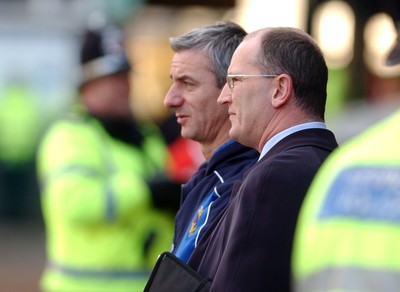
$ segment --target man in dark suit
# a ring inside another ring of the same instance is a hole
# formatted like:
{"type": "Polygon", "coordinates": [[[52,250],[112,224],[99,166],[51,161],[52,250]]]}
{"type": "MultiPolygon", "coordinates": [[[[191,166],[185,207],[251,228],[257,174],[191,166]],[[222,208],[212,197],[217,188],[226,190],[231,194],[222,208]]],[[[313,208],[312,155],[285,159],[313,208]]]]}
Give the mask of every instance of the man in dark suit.
{"type": "Polygon", "coordinates": [[[247,173],[242,183],[236,187],[229,204],[199,242],[188,263],[201,274],[214,280],[210,291],[262,291],[281,292],[290,291],[290,262],[293,236],[299,209],[310,183],[321,164],[337,145],[336,139],[331,131],[327,130],[324,121],[324,115],[326,99],[327,69],[322,53],[313,39],[303,31],[292,28],[267,28],[250,33],[235,51],[228,71],[227,82],[218,100],[219,104],[228,104],[231,124],[229,135],[235,140],[260,152],[260,159],[247,173]]]}

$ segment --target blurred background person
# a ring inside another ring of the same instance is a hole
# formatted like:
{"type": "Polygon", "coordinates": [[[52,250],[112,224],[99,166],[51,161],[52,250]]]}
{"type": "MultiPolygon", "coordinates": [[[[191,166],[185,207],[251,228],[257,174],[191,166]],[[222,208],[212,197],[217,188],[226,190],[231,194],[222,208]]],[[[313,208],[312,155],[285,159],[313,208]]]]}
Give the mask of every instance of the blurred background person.
{"type": "Polygon", "coordinates": [[[26,82],[18,76],[14,76],[8,82],[4,89],[0,91],[0,190],[0,218],[9,222],[22,222],[26,220],[34,218],[36,221],[40,216],[40,211],[39,194],[35,170],[35,155],[38,143],[44,127],[44,121],[40,115],[40,110],[33,93],[26,82]]]}
{"type": "Polygon", "coordinates": [[[395,0],[382,0],[380,3],[382,7],[383,10],[391,17],[396,33],[396,41],[392,46],[392,47],[389,52],[386,59],[386,65],[391,66],[395,66],[400,64],[400,4],[395,0]]]}
{"type": "Polygon", "coordinates": [[[38,176],[41,182],[41,201],[46,233],[47,263],[41,282],[43,291],[142,291],[148,276],[148,272],[160,252],[170,247],[173,227],[173,212],[168,211],[168,206],[174,205],[174,194],[170,193],[172,200],[171,205],[162,195],[166,194],[165,188],[158,197],[152,191],[152,185],[148,182],[158,175],[164,173],[168,159],[166,145],[157,127],[149,122],[135,120],[130,109],[129,96],[130,90],[129,75],[131,67],[123,47],[123,31],[95,16],[89,23],[89,28],[85,33],[81,51],[82,76],[78,99],[67,116],[52,125],[43,139],[38,152],[38,176]],[[160,207],[159,211],[153,209],[154,204],[160,207]]]}
{"type": "MultiPolygon", "coordinates": [[[[400,110],[396,110],[392,115],[378,122],[343,144],[325,161],[312,183],[302,207],[297,225],[292,260],[295,292],[318,292],[330,291],[345,292],[398,291],[400,286],[400,257],[397,249],[400,242],[400,207],[400,156],[399,152],[400,142],[398,131],[400,123],[400,110]]],[[[387,56],[386,65],[400,65],[400,40],[398,35],[396,43],[387,56]]],[[[399,11],[393,10],[393,21],[399,20],[398,15],[399,11]]]]}

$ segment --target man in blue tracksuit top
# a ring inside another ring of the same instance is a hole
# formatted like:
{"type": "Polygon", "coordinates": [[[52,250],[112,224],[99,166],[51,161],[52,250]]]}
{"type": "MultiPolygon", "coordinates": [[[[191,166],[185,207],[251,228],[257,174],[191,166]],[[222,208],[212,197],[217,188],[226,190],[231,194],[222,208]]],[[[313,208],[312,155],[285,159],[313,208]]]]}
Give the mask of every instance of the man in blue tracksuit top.
{"type": "Polygon", "coordinates": [[[258,154],[245,147],[238,143],[231,140],[220,147],[214,154],[209,161],[204,163],[188,183],[183,186],[182,191],[182,202],[181,207],[176,217],[174,241],[174,252],[182,261],[187,261],[196,245],[199,238],[207,227],[227,204],[229,200],[231,191],[235,181],[240,180],[244,172],[248,170],[256,161],[258,154]]]}
{"type": "Polygon", "coordinates": [[[185,262],[189,259],[200,238],[210,224],[227,205],[235,182],[241,180],[243,174],[257,161],[259,153],[230,139],[228,133],[231,126],[227,106],[217,104],[217,99],[226,82],[226,76],[231,57],[234,51],[247,33],[239,26],[230,22],[221,22],[209,26],[195,29],[185,35],[169,39],[171,46],[175,53],[171,64],[170,75],[172,82],[171,86],[164,100],[164,104],[175,111],[177,121],[181,126],[181,133],[184,138],[191,139],[200,143],[201,150],[206,160],[195,174],[182,188],[181,206],[176,216],[175,223],[175,229],[172,252],[185,262]]]}

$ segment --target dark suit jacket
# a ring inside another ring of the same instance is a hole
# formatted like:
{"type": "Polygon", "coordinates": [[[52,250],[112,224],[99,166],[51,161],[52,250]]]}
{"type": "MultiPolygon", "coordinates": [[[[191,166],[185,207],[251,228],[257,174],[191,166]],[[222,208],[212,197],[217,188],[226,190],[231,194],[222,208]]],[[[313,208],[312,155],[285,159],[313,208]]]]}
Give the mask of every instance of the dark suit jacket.
{"type": "Polygon", "coordinates": [[[203,237],[189,260],[188,264],[200,273],[213,279],[212,291],[225,292],[234,291],[245,292],[249,291],[253,292],[260,291],[283,292],[290,291],[290,280],[291,276],[290,267],[292,242],[299,209],[310,183],[321,164],[337,145],[336,139],[330,131],[323,129],[309,129],[297,132],[286,137],[277,144],[258,162],[247,173],[242,184],[237,186],[238,191],[233,194],[229,204],[203,237]]]}

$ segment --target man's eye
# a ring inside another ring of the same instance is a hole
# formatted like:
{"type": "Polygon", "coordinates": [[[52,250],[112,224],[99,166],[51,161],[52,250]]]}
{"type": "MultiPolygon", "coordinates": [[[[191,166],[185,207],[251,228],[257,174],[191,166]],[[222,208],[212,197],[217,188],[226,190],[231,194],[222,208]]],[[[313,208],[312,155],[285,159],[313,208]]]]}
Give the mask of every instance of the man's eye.
{"type": "Polygon", "coordinates": [[[193,81],[185,79],[182,79],[181,81],[184,86],[193,86],[194,82],[193,84],[193,81]]]}
{"type": "Polygon", "coordinates": [[[232,77],[232,83],[238,82],[242,81],[242,78],[240,77],[232,77]]]}
{"type": "Polygon", "coordinates": [[[189,81],[184,81],[183,83],[185,87],[190,87],[194,86],[194,83],[189,81]]]}

